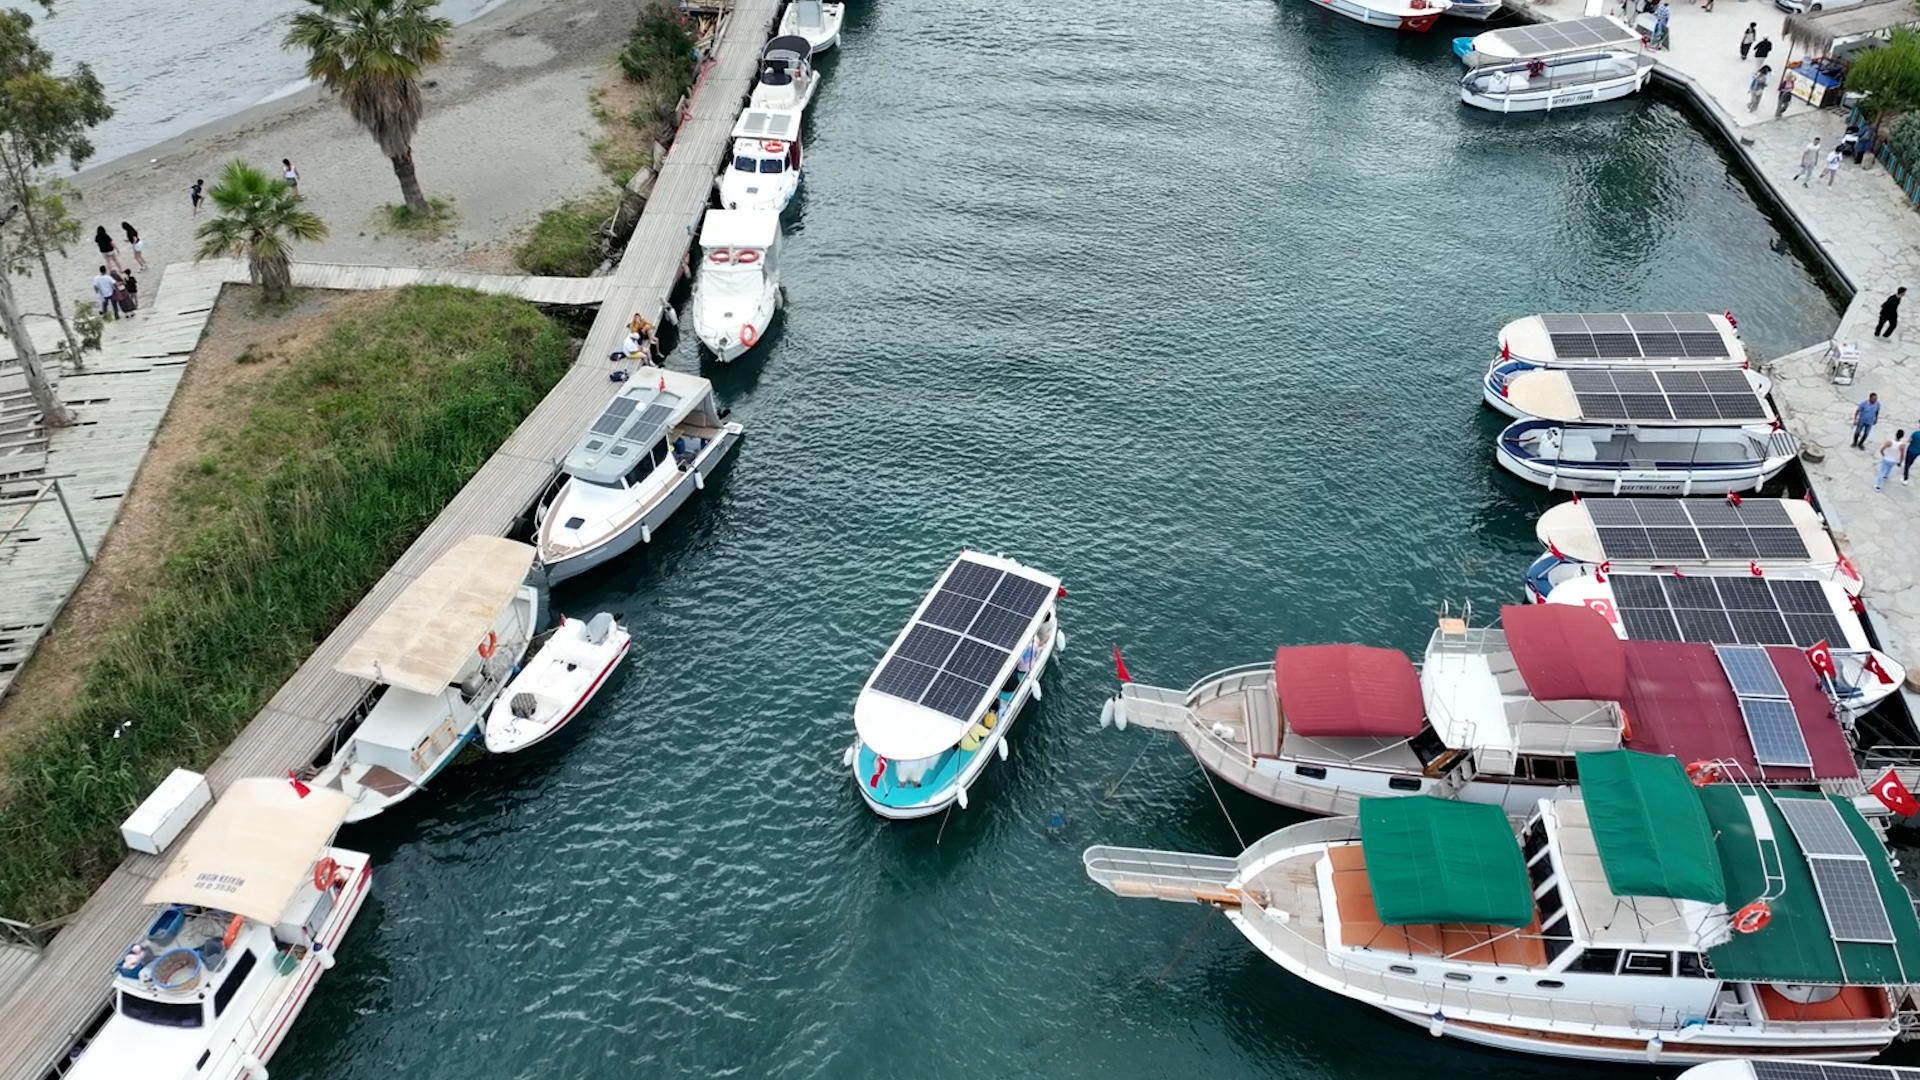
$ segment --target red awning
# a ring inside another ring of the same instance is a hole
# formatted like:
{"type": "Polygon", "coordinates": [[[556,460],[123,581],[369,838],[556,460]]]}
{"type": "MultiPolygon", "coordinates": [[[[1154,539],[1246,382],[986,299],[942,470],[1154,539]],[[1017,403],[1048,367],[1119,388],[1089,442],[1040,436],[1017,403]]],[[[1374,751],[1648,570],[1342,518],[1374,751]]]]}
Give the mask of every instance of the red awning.
{"type": "Polygon", "coordinates": [[[1621,701],[1626,689],[1626,665],[1619,638],[1604,617],[1583,605],[1537,604],[1501,608],[1501,624],[1517,668],[1533,698],[1542,701],[1621,701]]]}
{"type": "Polygon", "coordinates": [[[1276,688],[1285,725],[1301,735],[1335,737],[1411,737],[1419,732],[1425,720],[1419,676],[1407,656],[1396,650],[1356,645],[1319,645],[1278,648],[1274,665],[1276,688]]]}
{"type": "Polygon", "coordinates": [[[1755,758],[1752,743],[1733,690],[1711,644],[1625,640],[1623,644],[1628,670],[1627,708],[1631,749],[1674,756],[1685,762],[1712,758],[1739,762],[1750,780],[1777,783],[1854,777],[1858,774],[1848,741],[1810,664],[1799,648],[1770,646],[1767,650],[1790,696],[1814,769],[1769,766],[1762,770],[1755,758]]]}

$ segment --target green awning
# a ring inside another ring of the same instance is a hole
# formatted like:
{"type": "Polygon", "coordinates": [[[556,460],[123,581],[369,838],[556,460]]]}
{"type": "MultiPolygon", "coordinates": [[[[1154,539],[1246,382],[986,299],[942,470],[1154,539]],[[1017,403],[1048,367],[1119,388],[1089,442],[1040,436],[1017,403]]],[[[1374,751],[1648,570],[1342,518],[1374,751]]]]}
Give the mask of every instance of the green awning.
{"type": "Polygon", "coordinates": [[[1532,892],[1514,833],[1499,806],[1463,803],[1418,796],[1401,798],[1362,798],[1359,817],[1368,879],[1379,916],[1385,925],[1461,923],[1522,927],[1534,919],[1532,892]]]}
{"type": "Polygon", "coordinates": [[[1773,801],[1798,797],[1823,798],[1818,793],[1777,791],[1746,796],[1731,785],[1715,784],[1699,790],[1699,797],[1714,830],[1724,872],[1729,907],[1737,908],[1765,894],[1767,879],[1748,806],[1768,816],[1775,842],[1766,849],[1769,862],[1777,848],[1778,865],[1785,878],[1784,894],[1767,901],[1773,917],[1765,928],[1753,934],[1734,934],[1727,943],[1708,951],[1716,976],[1726,979],[1827,984],[1891,985],[1920,981],[1920,920],[1916,920],[1912,899],[1892,871],[1882,842],[1846,798],[1830,798],[1871,864],[1898,945],[1833,941],[1806,859],[1773,801]]]}
{"type": "Polygon", "coordinates": [[[1715,903],[1726,902],[1726,889],[1710,826],[1695,789],[1677,758],[1620,750],[1576,755],[1581,792],[1609,889],[1620,897],[1663,897],[1715,903]]]}

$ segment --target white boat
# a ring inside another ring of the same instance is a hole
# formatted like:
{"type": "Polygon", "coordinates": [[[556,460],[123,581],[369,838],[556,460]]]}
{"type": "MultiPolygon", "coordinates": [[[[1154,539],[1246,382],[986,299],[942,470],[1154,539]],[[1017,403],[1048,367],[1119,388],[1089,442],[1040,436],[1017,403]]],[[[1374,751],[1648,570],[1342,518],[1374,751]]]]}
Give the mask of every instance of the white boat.
{"type": "Polygon", "coordinates": [[[536,515],[537,554],[550,582],[563,581],[609,563],[650,539],[695,492],[701,489],[740,439],[744,428],[715,403],[712,384],[704,378],[672,370],[642,368],[618,390],[601,415],[562,460],[562,485],[536,515]]]}
{"type": "Polygon", "coordinates": [[[1905,668],[1890,656],[1874,648],[1859,617],[1858,600],[1835,582],[1758,575],[1700,575],[1608,572],[1565,581],[1553,589],[1546,603],[1585,606],[1600,614],[1626,640],[1789,646],[1808,651],[1825,642],[1835,668],[1825,686],[1839,716],[1850,722],[1895,692],[1905,677],[1905,668]]]}
{"type": "Polygon", "coordinates": [[[1536,534],[1545,551],[1528,569],[1526,577],[1532,597],[1543,600],[1562,582],[1594,574],[1604,564],[1610,572],[1630,572],[1749,575],[1756,569],[1766,576],[1831,581],[1856,597],[1864,586],[1859,572],[1837,548],[1818,512],[1806,500],[1747,497],[1734,500],[1619,499],[1595,497],[1562,503],[1548,509],[1537,522],[1536,534]]]}
{"type": "Polygon", "coordinates": [[[1667,368],[1749,367],[1747,354],[1731,314],[1691,312],[1650,312],[1646,313],[1567,313],[1531,315],[1508,323],[1498,333],[1496,367],[1508,363],[1547,368],[1603,367],[1614,368],[1645,364],[1667,368]]]}
{"type": "Polygon", "coordinates": [[[1481,21],[1488,21],[1500,13],[1504,7],[1504,0],[1454,0],[1446,13],[1451,16],[1481,21]]]}
{"type": "Polygon", "coordinates": [[[747,109],[742,112],[732,132],[734,138],[730,160],[716,181],[721,206],[731,210],[784,211],[796,194],[801,179],[801,113],[795,111],[747,109]]]}
{"type": "Polygon", "coordinates": [[[1710,1062],[1692,1067],[1681,1073],[1678,1080],[1920,1080],[1920,1068],[1860,1064],[1832,1065],[1804,1061],[1782,1062],[1759,1060],[1730,1059],[1710,1062]]]}
{"type": "Polygon", "coordinates": [[[585,708],[630,649],[630,634],[604,611],[588,621],[566,618],[494,701],[484,728],[485,745],[490,752],[503,753],[526,749],[554,734],[585,708]]]}
{"type": "Polygon", "coordinates": [[[1315,814],[1353,815],[1364,797],[1424,795],[1502,806],[1509,814],[1527,814],[1539,798],[1578,783],[1577,753],[1626,748],[1725,762],[1764,783],[1857,782],[1860,773],[1822,682],[1798,650],[1621,641],[1600,615],[1560,605],[1503,607],[1499,627],[1470,627],[1464,618],[1443,617],[1417,671],[1399,651],[1350,645],[1282,646],[1270,663],[1227,669],[1180,691],[1127,682],[1103,710],[1102,723],[1172,731],[1206,770],[1254,797],[1315,814]],[[1728,664],[1775,668],[1806,749],[1805,762],[1763,764],[1726,669],[1728,664]]]}
{"type": "Polygon", "coordinates": [[[1544,419],[1572,423],[1634,423],[1659,426],[1710,426],[1771,422],[1777,418],[1767,399],[1772,381],[1757,372],[1740,368],[1701,369],[1646,366],[1616,367],[1544,368],[1515,361],[1504,363],[1496,361],[1483,382],[1483,400],[1496,410],[1516,419],[1544,419]]]}
{"type": "Polygon", "coordinates": [[[1472,69],[1462,77],[1460,87],[1461,102],[1474,107],[1502,113],[1549,111],[1619,99],[1641,91],[1654,70],[1655,60],[1636,51],[1610,51],[1571,54],[1472,69]]]}
{"type": "Polygon", "coordinates": [[[691,306],[695,331],[700,341],[722,362],[734,360],[758,343],[764,336],[783,298],[779,283],[779,267],[782,238],[777,210],[713,209],[706,212],[699,239],[702,255],[694,282],[691,306]]]}
{"type": "Polygon", "coordinates": [[[1501,28],[1485,32],[1471,38],[1455,39],[1455,54],[1469,67],[1506,64],[1534,58],[1548,58],[1571,54],[1638,49],[1643,44],[1640,33],[1610,16],[1591,16],[1501,28]]]}
{"type": "Polygon", "coordinates": [[[135,1077],[195,1078],[199,1080],[263,1080],[269,1061],[327,969],[367,895],[372,869],[366,854],[329,846],[352,801],[341,792],[318,789],[301,796],[285,779],[246,778],[233,782],[192,832],[144,897],[148,904],[165,905],[141,937],[129,946],[112,976],[112,1014],[62,1075],[69,1080],[128,1080],[135,1077]]]}
{"type": "Polygon", "coordinates": [[[797,36],[807,41],[813,54],[817,54],[833,47],[838,43],[844,16],[845,4],[818,0],[793,0],[786,7],[779,24],[778,37],[797,36]]]}
{"type": "Polygon", "coordinates": [[[1500,466],[1524,480],[1551,489],[1619,495],[1719,495],[1756,490],[1783,471],[1800,453],[1800,441],[1794,435],[1767,425],[1681,428],[1635,424],[1565,424],[1548,420],[1519,420],[1505,428],[1496,440],[1496,459],[1500,466]]]}
{"type": "Polygon", "coordinates": [[[1451,9],[1453,0],[1308,0],[1313,3],[1370,26],[1415,32],[1423,32],[1431,28],[1441,15],[1451,9]]]}
{"type": "Polygon", "coordinates": [[[1090,847],[1083,858],[1090,878],[1120,896],[1214,904],[1270,960],[1305,981],[1442,1036],[1537,1055],[1645,1065],[1699,1062],[1728,1057],[1864,1060],[1882,1051],[1917,1019],[1907,1001],[1920,971],[1920,922],[1878,836],[1846,798],[1720,782],[1697,788],[1674,758],[1615,751],[1580,755],[1581,794],[1542,798],[1518,829],[1499,808],[1422,797],[1362,800],[1357,818],[1315,820],[1281,829],[1233,857],[1109,847],[1090,847]]]}
{"type": "Polygon", "coordinates": [[[404,800],[426,785],[472,740],[500,688],[525,653],[542,617],[540,593],[525,581],[536,553],[533,546],[497,537],[477,535],[464,539],[415,578],[348,648],[334,670],[373,682],[368,695],[378,697],[357,725],[344,729],[344,738],[311,781],[315,788],[342,791],[352,802],[345,820],[363,821],[404,800]]]}
{"type": "Polygon", "coordinates": [[[783,35],[772,38],[763,50],[758,70],[757,81],[750,94],[748,108],[757,109],[803,112],[812,99],[818,83],[818,76],[811,63],[812,47],[806,38],[795,35],[783,35]]]}
{"type": "Polygon", "coordinates": [[[1041,676],[1065,640],[1055,621],[1060,580],[1006,558],[965,551],[946,570],[872,673],[854,704],[856,738],[842,757],[864,802],[878,815],[895,820],[925,817],[954,806],[967,809],[969,788],[992,758],[1008,759],[1007,733],[1029,700],[1041,698],[1041,676]]]}

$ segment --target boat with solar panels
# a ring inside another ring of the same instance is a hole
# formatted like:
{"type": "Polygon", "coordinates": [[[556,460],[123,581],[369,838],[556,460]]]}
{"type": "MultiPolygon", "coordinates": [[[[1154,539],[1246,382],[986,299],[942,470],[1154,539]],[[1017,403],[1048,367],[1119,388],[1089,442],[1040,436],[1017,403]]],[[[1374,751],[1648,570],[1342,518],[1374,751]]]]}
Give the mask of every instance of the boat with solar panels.
{"type": "Polygon", "coordinates": [[[1678,1080],[1920,1080],[1920,1068],[1876,1065],[1848,1064],[1833,1065],[1818,1062],[1733,1059],[1711,1062],[1694,1066],[1681,1073],[1678,1080]]]}
{"type": "Polygon", "coordinates": [[[1522,1053],[1633,1064],[1697,1062],[1739,1057],[1863,1060],[1880,1053],[1916,1023],[1910,996],[1920,973],[1920,923],[1877,833],[1848,798],[1757,786],[1734,774],[1700,787],[1672,757],[1615,751],[1579,754],[1580,793],[1542,797],[1517,826],[1500,808],[1424,797],[1362,799],[1356,816],[1308,821],[1271,833],[1234,857],[1104,846],[1089,847],[1082,858],[1089,878],[1121,897],[1212,904],[1263,954],[1298,978],[1444,1036],[1522,1053]]]}
{"type": "Polygon", "coordinates": [[[1858,614],[1855,600],[1836,582],[1751,575],[1704,575],[1613,572],[1586,576],[1558,584],[1547,598],[1547,604],[1583,606],[1601,615],[1621,638],[1636,642],[1685,642],[1789,647],[1810,652],[1824,645],[1833,671],[1821,673],[1824,685],[1841,719],[1851,722],[1899,689],[1906,670],[1890,656],[1874,647],[1858,614]]]}
{"type": "Polygon", "coordinates": [[[694,492],[699,491],[740,439],[744,428],[716,404],[711,383],[702,377],[670,370],[643,368],[620,388],[598,418],[562,460],[560,485],[536,513],[537,552],[551,582],[565,580],[611,562],[651,538],[694,492]]]}
{"type": "Polygon", "coordinates": [[[923,818],[955,806],[968,808],[968,792],[990,760],[1009,758],[1007,733],[1028,703],[1041,697],[1041,675],[1066,642],[1057,624],[1057,599],[1064,594],[1060,579],[1007,559],[966,550],[945,571],[867,680],[853,707],[857,737],[842,757],[865,804],[879,815],[893,819],[923,818]]]}
{"type": "Polygon", "coordinates": [[[1664,426],[1721,426],[1772,422],[1776,417],[1766,397],[1772,387],[1769,379],[1748,369],[1591,368],[1553,369],[1497,364],[1483,382],[1483,400],[1496,410],[1516,419],[1530,418],[1587,423],[1627,423],[1664,426]]]}
{"type": "Polygon", "coordinates": [[[1799,437],[1768,424],[1686,427],[1668,424],[1568,422],[1529,418],[1509,424],[1496,439],[1495,458],[1500,466],[1525,481],[1554,490],[1620,495],[1722,495],[1757,490],[1787,468],[1801,453],[1799,437]]]}
{"type": "Polygon", "coordinates": [[[716,181],[720,205],[726,209],[783,211],[798,191],[801,176],[802,154],[800,139],[802,113],[792,110],[745,109],[733,128],[732,154],[716,181]]]}
{"type": "Polygon", "coordinates": [[[1819,677],[1798,649],[1623,641],[1598,613],[1562,604],[1502,607],[1498,626],[1470,627],[1469,617],[1442,617],[1417,668],[1398,650],[1351,645],[1281,646],[1271,662],[1226,669],[1180,691],[1128,680],[1103,708],[1101,723],[1173,732],[1207,771],[1256,798],[1314,814],[1355,814],[1362,798],[1418,794],[1500,806],[1515,815],[1529,812],[1538,799],[1578,783],[1577,753],[1625,748],[1730,763],[1757,783],[1799,786],[1858,782],[1859,767],[1819,677]],[[1781,705],[1747,708],[1744,691],[1778,665],[1765,687],[1781,705]],[[1776,743],[1800,748],[1790,756],[1770,751],[1776,743]]]}
{"type": "Polygon", "coordinates": [[[1452,44],[1454,55],[1469,67],[1506,64],[1533,58],[1546,58],[1577,53],[1640,48],[1643,40],[1638,32],[1609,16],[1592,16],[1490,30],[1474,36],[1455,38],[1452,44]]]}
{"type": "Polygon", "coordinates": [[[1624,98],[1640,91],[1652,74],[1656,61],[1637,51],[1622,50],[1576,53],[1545,58],[1536,57],[1507,64],[1475,67],[1460,77],[1460,97],[1464,104],[1489,111],[1507,113],[1560,110],[1624,98]]]}
{"type": "MultiPolygon", "coordinates": [[[[1649,365],[1665,368],[1715,368],[1751,366],[1736,324],[1730,314],[1652,312],[1648,313],[1563,313],[1531,315],[1508,323],[1500,329],[1494,366],[1561,368],[1649,365]]],[[[1568,25],[1555,23],[1523,29],[1541,29],[1568,25]]]]}
{"type": "Polygon", "coordinates": [[[1752,575],[1755,570],[1769,577],[1831,581],[1856,597],[1864,586],[1858,570],[1836,546],[1818,512],[1805,500],[1746,498],[1739,500],[1644,499],[1597,497],[1557,504],[1540,517],[1535,532],[1546,551],[1529,566],[1525,576],[1532,597],[1543,601],[1559,583],[1594,574],[1603,566],[1614,572],[1669,572],[1677,568],[1688,574],[1752,575]]]}
{"type": "Polygon", "coordinates": [[[721,362],[731,361],[756,345],[764,336],[784,297],[779,282],[782,240],[778,210],[711,209],[706,212],[699,237],[701,256],[695,275],[691,300],[692,320],[697,337],[721,362]]]}

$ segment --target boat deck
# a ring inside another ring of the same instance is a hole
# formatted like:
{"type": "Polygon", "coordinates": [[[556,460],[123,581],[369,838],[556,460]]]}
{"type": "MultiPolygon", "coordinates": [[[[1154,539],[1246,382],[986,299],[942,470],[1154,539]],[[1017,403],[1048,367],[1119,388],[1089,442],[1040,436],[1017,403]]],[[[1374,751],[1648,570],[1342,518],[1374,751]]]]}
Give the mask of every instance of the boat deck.
{"type": "Polygon", "coordinates": [[[1223,741],[1252,756],[1274,756],[1278,754],[1281,740],[1282,724],[1276,697],[1270,688],[1250,687],[1238,692],[1228,693],[1203,701],[1195,711],[1203,725],[1223,741]]]}
{"type": "Polygon", "coordinates": [[[1647,436],[1644,431],[1640,437],[1613,436],[1603,439],[1588,439],[1593,456],[1573,454],[1571,445],[1563,445],[1561,460],[1567,462],[1624,463],[1637,468],[1651,467],[1657,464],[1679,467],[1689,463],[1730,464],[1757,460],[1752,445],[1744,440],[1695,440],[1678,433],[1668,439],[1647,436]]]}
{"type": "Polygon", "coordinates": [[[1243,884],[1242,892],[1252,910],[1247,913],[1248,918],[1259,918],[1261,909],[1269,907],[1288,913],[1287,929],[1314,949],[1324,949],[1326,944],[1326,927],[1322,917],[1317,866],[1324,853],[1318,849],[1279,862],[1262,870],[1243,884]]]}

